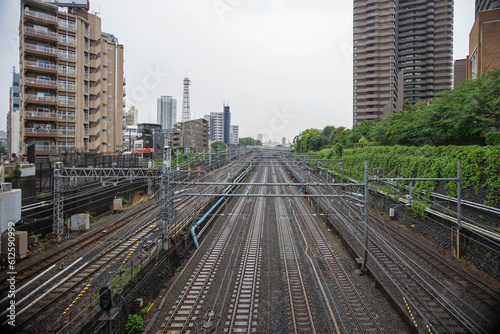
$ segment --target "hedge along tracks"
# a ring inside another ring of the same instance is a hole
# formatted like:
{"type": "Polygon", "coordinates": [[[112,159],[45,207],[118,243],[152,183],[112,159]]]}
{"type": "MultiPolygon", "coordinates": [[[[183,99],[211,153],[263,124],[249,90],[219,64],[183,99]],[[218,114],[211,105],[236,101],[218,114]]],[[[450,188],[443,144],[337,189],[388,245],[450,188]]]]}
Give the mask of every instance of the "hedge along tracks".
{"type": "Polygon", "coordinates": [[[192,330],[195,325],[195,318],[201,317],[200,312],[201,307],[211,285],[230,240],[236,229],[237,223],[243,215],[244,210],[247,205],[247,198],[239,198],[235,206],[233,213],[229,218],[224,220],[223,224],[212,242],[205,251],[204,255],[178,297],[168,314],[165,320],[161,325],[161,330],[157,331],[158,334],[163,333],[175,334],[176,333],[184,333],[189,330],[192,330]]]}
{"type": "Polygon", "coordinates": [[[293,237],[289,219],[285,205],[284,200],[280,198],[276,198],[276,217],[278,232],[278,237],[284,269],[284,277],[286,281],[288,301],[290,310],[289,323],[290,332],[297,334],[301,333],[308,334],[312,334],[317,333],[316,330],[307,291],[304,280],[301,273],[301,266],[296,245],[293,237]]]}
{"type": "MultiPolygon", "coordinates": [[[[42,322],[54,316],[56,320],[59,315],[56,316],[52,313],[59,308],[63,301],[63,297],[67,297],[72,293],[76,291],[81,291],[82,285],[84,285],[95,277],[105,268],[113,262],[128,254],[130,250],[137,242],[150,235],[156,226],[154,220],[141,226],[122,240],[116,240],[112,245],[101,251],[98,255],[88,262],[76,265],[77,269],[72,272],[51,287],[46,287],[43,292],[36,294],[32,297],[33,301],[22,309],[17,313],[16,322],[18,325],[11,331],[28,331],[33,327],[40,329],[42,322]]],[[[81,262],[79,260],[74,262],[81,262]]]]}

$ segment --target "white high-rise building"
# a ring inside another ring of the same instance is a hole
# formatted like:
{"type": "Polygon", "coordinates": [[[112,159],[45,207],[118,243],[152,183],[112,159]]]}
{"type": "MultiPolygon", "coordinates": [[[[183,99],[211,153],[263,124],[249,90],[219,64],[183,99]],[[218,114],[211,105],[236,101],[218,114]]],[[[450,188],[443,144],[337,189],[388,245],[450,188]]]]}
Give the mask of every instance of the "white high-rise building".
{"type": "Polygon", "coordinates": [[[172,129],[177,122],[177,109],[176,100],[169,96],[162,96],[157,99],[157,124],[160,124],[162,127],[162,131],[167,131],[172,129]]]}
{"type": "Polygon", "coordinates": [[[239,141],[239,126],[237,125],[231,125],[231,142],[230,140],[231,145],[238,145],[239,141]]]}
{"type": "Polygon", "coordinates": [[[209,122],[209,140],[213,142],[217,141],[224,142],[224,113],[222,112],[212,112],[208,115],[205,115],[204,118],[205,119],[209,122]]]}

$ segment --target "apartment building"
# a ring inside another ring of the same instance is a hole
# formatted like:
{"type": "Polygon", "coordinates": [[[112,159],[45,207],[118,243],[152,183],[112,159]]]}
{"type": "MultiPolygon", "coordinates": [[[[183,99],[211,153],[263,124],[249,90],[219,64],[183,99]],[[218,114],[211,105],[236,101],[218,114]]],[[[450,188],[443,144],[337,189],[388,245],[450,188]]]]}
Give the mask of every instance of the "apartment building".
{"type": "Polygon", "coordinates": [[[177,105],[176,100],[171,97],[173,96],[162,96],[157,99],[157,124],[161,125],[164,132],[170,131],[177,122],[177,105]]]}
{"type": "Polygon", "coordinates": [[[19,95],[20,95],[19,78],[19,73],[13,71],[12,78],[12,85],[9,91],[9,110],[7,114],[7,143],[8,155],[11,160],[18,157],[21,150],[20,131],[20,110],[19,106],[20,102],[19,95]]]}
{"type": "Polygon", "coordinates": [[[223,128],[224,134],[223,141],[226,145],[230,145],[231,143],[231,119],[230,106],[226,104],[224,104],[223,109],[223,117],[224,123],[223,128]]]}
{"type": "Polygon", "coordinates": [[[440,92],[452,87],[453,0],[424,1],[420,0],[392,0],[388,1],[354,0],[353,32],[353,124],[358,125],[363,121],[380,119],[392,112],[401,110],[405,99],[413,103],[425,100],[431,100],[440,92]]]}
{"type": "Polygon", "coordinates": [[[196,150],[196,152],[202,152],[206,149],[208,149],[209,137],[208,121],[204,118],[197,119],[175,124],[172,130],[172,134],[171,141],[172,147],[176,148],[183,147],[194,147],[196,150]]]}
{"type": "Polygon", "coordinates": [[[233,145],[238,145],[239,143],[239,126],[237,125],[231,125],[230,144],[233,145]]]}
{"type": "Polygon", "coordinates": [[[496,9],[489,9],[478,12],[469,36],[469,55],[466,60],[466,74],[468,80],[475,79],[484,73],[486,69],[491,70],[495,68],[500,68],[500,8],[496,9]]]}
{"type": "Polygon", "coordinates": [[[23,143],[22,154],[26,154],[29,149],[39,159],[61,151],[79,151],[99,153],[117,152],[122,150],[122,119],[125,97],[123,70],[123,45],[119,44],[116,36],[101,31],[101,18],[88,12],[88,1],[58,1],[56,6],[54,1],[21,0],[20,34],[20,90],[21,136],[23,143]]]}
{"type": "Polygon", "coordinates": [[[500,0],[476,0],[475,3],[475,16],[477,17],[479,13],[479,12],[493,9],[497,9],[500,8],[500,0]]]}
{"type": "Polygon", "coordinates": [[[205,115],[204,118],[208,122],[209,132],[209,140],[212,142],[221,141],[219,142],[224,142],[224,116],[223,112],[212,112],[208,115],[205,115]]]}

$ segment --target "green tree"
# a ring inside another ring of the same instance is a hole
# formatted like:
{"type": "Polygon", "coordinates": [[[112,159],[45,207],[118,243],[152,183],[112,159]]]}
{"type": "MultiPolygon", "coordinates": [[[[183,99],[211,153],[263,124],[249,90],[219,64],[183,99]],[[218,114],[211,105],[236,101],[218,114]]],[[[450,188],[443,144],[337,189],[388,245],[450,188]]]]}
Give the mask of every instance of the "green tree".
{"type": "Polygon", "coordinates": [[[0,146],[0,155],[6,155],[7,153],[7,148],[3,146],[0,146]]]}
{"type": "Polygon", "coordinates": [[[335,128],[334,126],[327,126],[323,129],[322,134],[322,135],[328,138],[329,139],[332,132],[333,130],[334,132],[335,128]]]}
{"type": "Polygon", "coordinates": [[[217,141],[213,143],[212,142],[211,147],[215,150],[217,150],[226,149],[227,145],[225,143],[218,141],[217,141]]]}

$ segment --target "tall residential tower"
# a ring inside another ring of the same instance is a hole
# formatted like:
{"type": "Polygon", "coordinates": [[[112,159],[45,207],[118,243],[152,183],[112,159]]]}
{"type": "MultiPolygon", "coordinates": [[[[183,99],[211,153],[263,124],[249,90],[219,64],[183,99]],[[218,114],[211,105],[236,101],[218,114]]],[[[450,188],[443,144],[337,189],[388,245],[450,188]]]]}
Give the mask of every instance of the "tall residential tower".
{"type": "Polygon", "coordinates": [[[354,4],[353,29],[353,124],[356,125],[365,120],[378,120],[390,113],[401,110],[404,100],[414,103],[420,101],[433,99],[439,92],[451,88],[452,80],[453,6],[453,0],[426,1],[422,0],[395,0],[389,1],[355,0],[354,4]]]}
{"type": "Polygon", "coordinates": [[[169,96],[162,96],[157,99],[157,124],[160,124],[162,127],[162,131],[166,132],[172,129],[177,122],[177,111],[176,106],[177,108],[176,100],[169,96]]]}
{"type": "Polygon", "coordinates": [[[88,1],[21,0],[20,34],[20,92],[21,134],[24,148],[23,155],[27,150],[39,157],[47,157],[50,153],[72,150],[99,153],[115,152],[122,150],[122,117],[124,105],[123,48],[115,36],[101,31],[101,18],[88,12],[88,1]]]}

